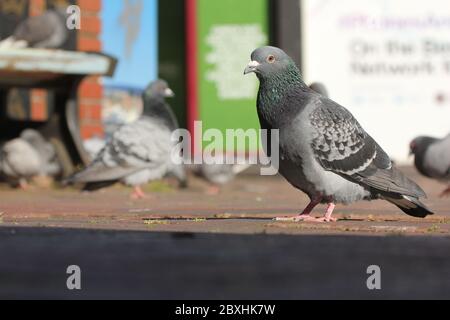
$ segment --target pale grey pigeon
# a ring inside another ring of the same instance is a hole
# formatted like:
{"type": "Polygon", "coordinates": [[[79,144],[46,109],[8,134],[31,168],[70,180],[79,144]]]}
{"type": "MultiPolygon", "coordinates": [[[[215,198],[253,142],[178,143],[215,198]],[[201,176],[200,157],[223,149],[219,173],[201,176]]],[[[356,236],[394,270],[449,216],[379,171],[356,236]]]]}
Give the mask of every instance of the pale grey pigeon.
{"type": "Polygon", "coordinates": [[[26,141],[20,138],[15,138],[5,143],[1,148],[0,165],[1,172],[7,179],[15,184],[18,184],[22,189],[26,189],[28,186],[28,180],[36,176],[40,175],[42,165],[40,156],[36,149],[26,141]]]}
{"type": "MultiPolygon", "coordinates": [[[[260,82],[257,104],[257,111],[262,129],[279,129],[279,148],[280,156],[279,172],[294,186],[307,194],[312,202],[293,220],[324,221],[336,221],[331,215],[336,203],[348,204],[360,200],[383,199],[394,204],[407,214],[416,217],[424,217],[433,213],[418,198],[426,196],[423,190],[416,184],[407,178],[393,166],[389,157],[367,132],[361,126],[349,111],[335,102],[315,92],[303,82],[299,70],[291,58],[278,48],[266,46],[256,49],[251,55],[251,61],[245,69],[244,74],[255,73],[260,82]],[[309,216],[312,210],[318,203],[324,203],[328,206],[324,217],[319,219],[309,216]]],[[[266,152],[272,154],[271,145],[266,145],[266,152]]]]}
{"type": "Polygon", "coordinates": [[[60,163],[58,159],[56,150],[52,143],[46,140],[37,130],[33,129],[24,129],[21,134],[19,138],[29,143],[36,151],[39,155],[41,163],[40,174],[46,176],[53,177],[57,176],[62,173],[62,168],[60,163]]]}
{"type": "Polygon", "coordinates": [[[41,15],[29,17],[19,24],[11,36],[5,39],[0,42],[0,49],[17,48],[24,48],[28,47],[37,48],[59,48],[64,44],[68,37],[68,29],[66,25],[66,8],[61,6],[53,9],[48,9],[41,15]]]}
{"type": "MultiPolygon", "coordinates": [[[[85,190],[95,190],[115,183],[119,181],[127,185],[134,186],[133,198],[141,198],[145,196],[141,188],[142,185],[150,181],[160,179],[169,174],[174,175],[180,182],[180,186],[186,186],[186,177],[185,170],[182,164],[178,164],[181,158],[172,159],[172,151],[175,144],[171,139],[172,131],[178,127],[169,105],[165,103],[165,98],[174,95],[164,80],[157,80],[149,85],[143,94],[144,108],[142,116],[135,122],[121,126],[112,136],[105,146],[92,162],[83,170],[70,177],[66,182],[71,183],[86,183],[85,190]]],[[[175,158],[182,155],[173,155],[175,158]]]]}
{"type": "Polygon", "coordinates": [[[415,166],[420,173],[430,178],[432,178],[448,184],[449,186],[442,192],[441,196],[446,196],[450,195],[450,134],[441,139],[425,136],[421,136],[414,139],[410,144],[410,153],[415,155],[415,159],[414,160],[415,166]]]}

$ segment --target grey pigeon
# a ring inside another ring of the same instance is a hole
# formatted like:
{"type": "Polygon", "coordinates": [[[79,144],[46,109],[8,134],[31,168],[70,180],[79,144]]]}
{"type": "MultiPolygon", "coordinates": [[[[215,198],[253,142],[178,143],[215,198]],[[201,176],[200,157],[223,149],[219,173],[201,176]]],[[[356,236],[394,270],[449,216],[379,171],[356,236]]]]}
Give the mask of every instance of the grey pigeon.
{"type": "Polygon", "coordinates": [[[29,17],[19,24],[11,36],[5,39],[0,42],[0,49],[15,48],[23,48],[27,47],[38,48],[59,48],[64,44],[68,37],[68,29],[66,25],[66,8],[62,7],[57,7],[57,8],[46,10],[42,15],[29,17]]]}
{"type": "Polygon", "coordinates": [[[58,159],[57,154],[55,147],[42,136],[37,130],[31,129],[24,129],[19,138],[29,143],[36,151],[39,155],[41,163],[40,174],[46,176],[54,177],[62,173],[62,168],[60,164],[58,159]]]}
{"type": "MultiPolygon", "coordinates": [[[[394,204],[407,214],[416,217],[424,217],[432,213],[418,198],[426,196],[423,190],[416,184],[407,178],[391,164],[389,157],[375,141],[361,126],[351,113],[342,106],[310,89],[302,80],[299,70],[291,58],[278,48],[266,46],[256,49],[251,55],[251,60],[243,74],[255,73],[260,81],[257,103],[257,110],[261,127],[265,129],[279,129],[279,148],[280,155],[279,172],[294,186],[307,194],[312,202],[293,220],[328,221],[336,221],[331,216],[336,203],[346,204],[361,200],[384,199],[394,204]],[[321,202],[328,205],[325,216],[319,220],[310,216],[312,209],[321,202]]],[[[271,146],[267,144],[265,152],[271,154],[271,146]]]]}
{"type": "Polygon", "coordinates": [[[9,141],[4,144],[1,149],[0,164],[0,168],[3,175],[12,182],[17,183],[22,189],[26,189],[28,185],[27,181],[31,178],[38,176],[41,172],[41,159],[39,154],[33,146],[23,139],[17,138],[9,141]]]}
{"type": "Polygon", "coordinates": [[[320,94],[328,98],[329,98],[329,95],[327,90],[324,84],[323,84],[319,82],[315,82],[309,85],[310,89],[311,89],[320,94]]]}
{"type": "Polygon", "coordinates": [[[203,164],[199,165],[194,165],[194,173],[203,178],[207,181],[212,184],[212,187],[208,189],[207,193],[212,194],[216,194],[220,192],[220,187],[232,181],[235,177],[235,176],[244,171],[250,167],[250,165],[244,164],[203,164]]]}
{"type": "Polygon", "coordinates": [[[174,162],[171,155],[175,143],[171,139],[172,131],[177,128],[177,123],[169,105],[165,103],[165,98],[174,95],[164,80],[157,80],[149,85],[143,94],[144,108],[142,116],[135,122],[121,126],[118,130],[114,132],[111,138],[89,166],[66,180],[67,183],[86,183],[85,190],[95,190],[115,183],[119,181],[127,185],[134,186],[133,198],[141,198],[145,196],[142,190],[141,185],[153,180],[161,179],[168,174],[174,175],[180,182],[181,187],[186,185],[186,174],[183,166],[174,162]]]}
{"type": "Polygon", "coordinates": [[[436,179],[445,183],[449,184],[448,188],[443,191],[441,195],[442,196],[450,195],[450,134],[441,139],[433,138],[434,137],[421,136],[414,139],[410,144],[410,153],[415,155],[415,159],[414,160],[415,166],[420,173],[430,178],[436,179]]]}

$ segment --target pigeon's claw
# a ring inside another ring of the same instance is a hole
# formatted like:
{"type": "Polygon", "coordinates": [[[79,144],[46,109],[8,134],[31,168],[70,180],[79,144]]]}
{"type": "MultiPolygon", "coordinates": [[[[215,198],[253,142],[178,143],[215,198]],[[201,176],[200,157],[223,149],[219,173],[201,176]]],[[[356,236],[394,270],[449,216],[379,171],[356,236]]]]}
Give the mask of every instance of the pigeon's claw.
{"type": "Polygon", "coordinates": [[[443,191],[440,195],[440,197],[449,197],[450,195],[450,185],[448,188],[443,191]]]}
{"type": "Polygon", "coordinates": [[[312,216],[308,214],[301,214],[296,216],[282,217],[277,217],[273,220],[277,221],[294,222],[318,222],[322,223],[323,222],[327,222],[336,221],[336,219],[331,217],[328,218],[324,217],[317,218],[312,216]]]}
{"type": "Polygon", "coordinates": [[[140,186],[136,186],[133,191],[131,195],[131,198],[135,200],[146,198],[146,196],[144,192],[143,191],[140,186]]]}

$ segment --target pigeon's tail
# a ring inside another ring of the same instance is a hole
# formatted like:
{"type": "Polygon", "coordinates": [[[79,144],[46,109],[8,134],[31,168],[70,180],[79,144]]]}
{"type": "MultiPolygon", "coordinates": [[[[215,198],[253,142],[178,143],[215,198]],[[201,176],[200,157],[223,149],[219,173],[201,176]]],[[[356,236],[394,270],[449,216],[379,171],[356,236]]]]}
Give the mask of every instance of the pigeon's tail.
{"type": "Polygon", "coordinates": [[[103,188],[108,187],[117,183],[117,180],[112,180],[110,181],[92,182],[86,183],[83,188],[82,190],[85,191],[95,191],[103,188]]]}
{"type": "Polygon", "coordinates": [[[411,197],[412,196],[401,195],[397,197],[391,196],[386,196],[386,195],[382,197],[388,201],[392,203],[402,210],[402,211],[411,216],[420,218],[424,218],[428,215],[435,214],[429,209],[417,198],[411,197]]]}

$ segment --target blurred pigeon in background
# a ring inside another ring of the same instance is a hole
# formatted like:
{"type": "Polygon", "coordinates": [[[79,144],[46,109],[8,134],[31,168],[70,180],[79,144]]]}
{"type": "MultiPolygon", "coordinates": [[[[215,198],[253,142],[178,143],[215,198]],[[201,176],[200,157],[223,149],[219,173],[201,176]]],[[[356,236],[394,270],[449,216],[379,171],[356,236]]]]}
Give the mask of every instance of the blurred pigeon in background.
{"type": "Polygon", "coordinates": [[[68,37],[68,29],[66,25],[66,8],[62,6],[59,6],[53,9],[46,10],[42,15],[29,17],[19,24],[11,36],[5,39],[0,42],[0,49],[17,48],[24,48],[28,47],[37,48],[59,48],[64,44],[68,37]]]}
{"type": "Polygon", "coordinates": [[[40,174],[41,172],[41,161],[40,156],[36,149],[26,141],[20,138],[16,138],[5,143],[1,149],[0,164],[1,172],[7,179],[15,184],[17,184],[23,189],[27,189],[28,185],[28,180],[40,174]]]}
{"type": "MultiPolygon", "coordinates": [[[[301,214],[294,218],[295,221],[336,221],[331,216],[336,203],[348,204],[360,200],[383,199],[394,204],[407,214],[416,217],[424,217],[432,213],[418,198],[427,196],[417,184],[407,178],[393,166],[388,156],[369,134],[367,134],[350,112],[340,105],[309,88],[303,81],[299,71],[293,60],[279,48],[266,46],[255,50],[251,55],[251,61],[245,69],[244,74],[254,72],[260,80],[257,109],[262,129],[279,129],[280,173],[295,187],[306,193],[311,201],[301,214]],[[319,219],[309,216],[312,210],[318,203],[326,203],[328,207],[324,217],[319,219]]],[[[269,144],[265,151],[270,155],[272,151],[269,144]]]]}
{"type": "Polygon", "coordinates": [[[20,136],[21,139],[29,143],[35,150],[39,155],[41,163],[40,174],[47,176],[54,177],[62,173],[62,168],[60,164],[58,159],[57,154],[55,147],[42,136],[37,130],[31,129],[25,129],[20,136]]]}
{"type": "Polygon", "coordinates": [[[328,98],[329,98],[329,95],[327,90],[324,84],[323,84],[319,82],[315,82],[309,85],[310,89],[311,89],[320,94],[328,98]]]}
{"type": "Polygon", "coordinates": [[[142,185],[150,181],[160,179],[169,174],[175,175],[183,188],[186,184],[186,176],[184,166],[173,163],[171,153],[175,143],[171,139],[172,130],[177,129],[176,119],[170,107],[165,101],[165,97],[173,97],[173,93],[164,80],[157,80],[149,85],[143,93],[144,108],[142,116],[135,122],[121,126],[112,136],[105,146],[89,166],[66,180],[67,183],[86,183],[84,190],[94,190],[111,185],[119,181],[127,185],[134,186],[133,198],[143,198],[145,195],[141,188],[142,185]]]}
{"type": "Polygon", "coordinates": [[[207,194],[214,195],[218,194],[220,191],[220,187],[228,183],[234,179],[236,175],[244,171],[250,167],[250,165],[244,164],[203,164],[199,165],[194,165],[193,172],[207,181],[213,185],[207,189],[207,194]]]}
{"type": "Polygon", "coordinates": [[[39,176],[55,177],[61,173],[61,169],[54,146],[49,142],[37,131],[33,129],[25,129],[18,138],[9,141],[4,144],[1,151],[1,171],[6,178],[14,182],[17,182],[21,188],[26,189],[28,185],[27,181],[32,178],[39,176]]]}
{"type": "Polygon", "coordinates": [[[441,139],[431,137],[423,136],[415,138],[410,144],[410,153],[415,155],[415,159],[414,160],[415,166],[420,173],[430,178],[436,179],[445,183],[449,184],[448,188],[442,192],[441,196],[449,196],[450,194],[450,134],[441,139]]]}

